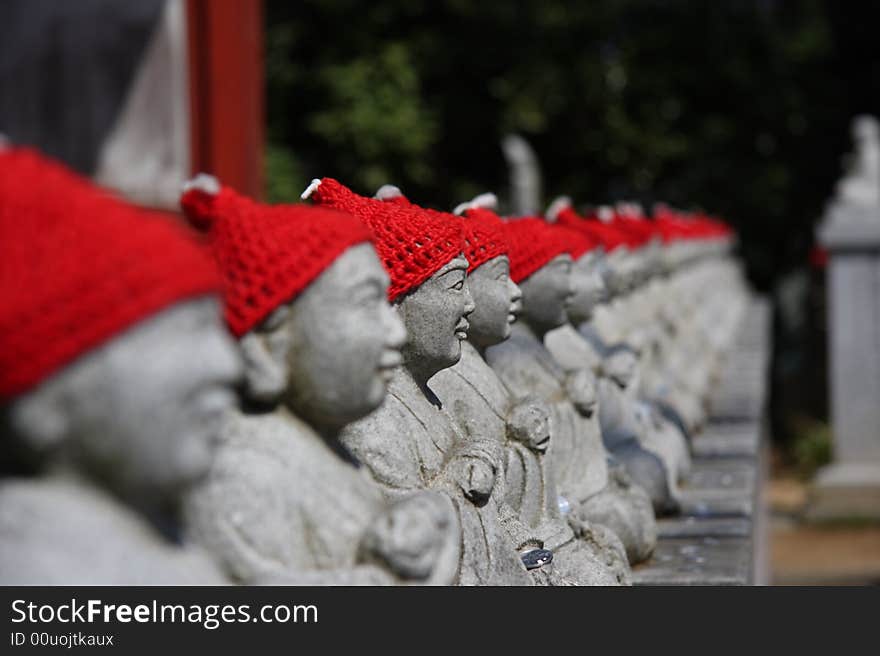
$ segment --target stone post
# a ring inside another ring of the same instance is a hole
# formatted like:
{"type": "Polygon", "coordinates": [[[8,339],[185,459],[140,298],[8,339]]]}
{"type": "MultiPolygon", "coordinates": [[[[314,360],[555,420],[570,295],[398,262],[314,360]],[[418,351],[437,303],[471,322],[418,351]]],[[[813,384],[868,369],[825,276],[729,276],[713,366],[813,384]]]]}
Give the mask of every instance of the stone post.
{"type": "Polygon", "coordinates": [[[819,471],[814,483],[807,515],[813,519],[880,518],[880,162],[880,140],[877,121],[871,117],[859,117],[852,123],[856,149],[850,170],[838,185],[836,198],[830,203],[818,232],[818,239],[830,253],[827,282],[828,304],[831,410],[833,434],[833,463],[819,471]]]}

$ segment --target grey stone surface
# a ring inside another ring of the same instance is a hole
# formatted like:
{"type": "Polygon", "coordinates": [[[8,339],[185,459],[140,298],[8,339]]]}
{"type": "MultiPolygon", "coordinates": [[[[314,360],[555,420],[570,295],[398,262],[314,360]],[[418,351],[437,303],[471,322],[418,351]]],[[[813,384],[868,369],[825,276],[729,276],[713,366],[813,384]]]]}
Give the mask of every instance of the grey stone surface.
{"type": "Polygon", "coordinates": [[[706,536],[697,538],[665,538],[660,540],[651,561],[634,568],[633,576],[635,585],[747,585],[751,583],[751,541],[746,538],[718,538],[706,536]]]}
{"type": "Polygon", "coordinates": [[[680,496],[680,513],[687,516],[708,517],[721,517],[740,516],[749,517],[753,513],[754,502],[752,494],[726,490],[708,490],[704,489],[699,491],[682,490],[680,496]]]}
{"type": "Polygon", "coordinates": [[[222,583],[226,580],[206,554],[176,541],[177,525],[174,511],[182,492],[205,476],[214,454],[213,435],[223,412],[235,402],[231,387],[240,374],[240,363],[234,346],[221,323],[216,299],[206,298],[179,303],[138,324],[91,351],[10,404],[7,413],[9,435],[31,459],[42,463],[42,476],[5,477],[0,485],[0,582],[6,585],[102,585],[222,583]]]}
{"type": "Polygon", "coordinates": [[[760,428],[756,422],[712,424],[706,428],[705,432],[694,437],[692,444],[692,454],[698,458],[753,458],[757,455],[760,442],[760,428]]]}
{"type": "Polygon", "coordinates": [[[688,476],[682,487],[688,491],[695,491],[716,489],[747,493],[753,490],[756,484],[757,474],[755,463],[749,459],[744,460],[732,459],[696,459],[688,476]]]}
{"type": "Polygon", "coordinates": [[[763,436],[763,398],[766,388],[764,381],[769,350],[769,315],[764,301],[752,299],[725,355],[715,379],[713,402],[725,403],[729,400],[728,389],[743,397],[746,392],[755,399],[747,417],[731,421],[714,421],[693,437],[694,458],[692,468],[680,491],[682,516],[658,520],[659,543],[654,558],[633,571],[636,585],[748,584],[765,581],[762,562],[766,557],[766,551],[760,490],[765,474],[761,447],[763,436]]]}
{"type": "Polygon", "coordinates": [[[663,518],[658,520],[658,535],[660,539],[673,538],[685,538],[704,537],[725,538],[729,537],[748,538],[751,534],[751,522],[749,517],[698,517],[690,516],[663,518]]]}

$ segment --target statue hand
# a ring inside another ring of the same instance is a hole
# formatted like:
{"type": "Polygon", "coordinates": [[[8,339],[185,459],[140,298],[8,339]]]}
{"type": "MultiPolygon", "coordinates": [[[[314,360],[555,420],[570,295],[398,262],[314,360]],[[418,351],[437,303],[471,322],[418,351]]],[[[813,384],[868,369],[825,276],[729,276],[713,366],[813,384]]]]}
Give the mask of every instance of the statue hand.
{"type": "Polygon", "coordinates": [[[360,559],[365,562],[378,562],[403,579],[422,580],[430,577],[445,545],[449,533],[453,528],[453,521],[441,496],[431,492],[422,492],[397,502],[376,518],[362,537],[359,552],[360,559]]]}
{"type": "Polygon", "coordinates": [[[455,482],[462,491],[467,499],[476,505],[481,506],[488,501],[495,483],[495,469],[490,463],[478,458],[460,457],[450,463],[450,471],[455,482]]]}
{"type": "Polygon", "coordinates": [[[550,436],[550,410],[544,402],[538,399],[529,397],[521,400],[512,407],[507,416],[507,439],[520,442],[533,451],[540,453],[545,452],[549,444],[550,436]]]}
{"type": "Polygon", "coordinates": [[[579,369],[568,374],[565,381],[565,388],[567,396],[575,406],[579,413],[585,416],[591,416],[595,408],[596,402],[596,391],[594,377],[589,371],[583,369],[579,369]]]}
{"type": "Polygon", "coordinates": [[[634,353],[626,349],[621,349],[609,355],[603,362],[602,367],[605,375],[622,388],[626,388],[630,383],[635,375],[637,364],[637,359],[634,353]]]}

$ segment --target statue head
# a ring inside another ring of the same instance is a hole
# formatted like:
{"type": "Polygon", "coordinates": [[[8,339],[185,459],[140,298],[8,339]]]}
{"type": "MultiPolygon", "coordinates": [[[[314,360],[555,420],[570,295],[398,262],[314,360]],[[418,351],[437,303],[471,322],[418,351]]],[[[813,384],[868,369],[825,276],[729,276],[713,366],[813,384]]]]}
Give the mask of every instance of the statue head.
{"type": "MultiPolygon", "coordinates": [[[[572,256],[571,281],[572,294],[566,306],[568,320],[576,326],[588,321],[592,316],[593,309],[604,297],[606,291],[599,265],[602,253],[601,242],[587,232],[571,226],[570,222],[563,222],[550,227],[566,242],[568,253],[572,256]]],[[[563,198],[558,200],[550,207],[553,211],[558,204],[567,201],[563,198]]],[[[577,219],[578,223],[583,223],[583,219],[577,219]]]]}
{"type": "Polygon", "coordinates": [[[250,399],[264,403],[281,402],[294,413],[322,432],[334,434],[347,424],[375,410],[383,402],[392,370],[401,364],[400,350],[406,333],[403,324],[385,300],[388,278],[369,243],[351,246],[341,255],[293,301],[279,307],[266,320],[242,337],[241,346],[246,365],[247,392],[250,399]]]}
{"type": "Polygon", "coordinates": [[[570,243],[566,234],[538,218],[526,218],[508,221],[504,226],[510,250],[511,277],[522,289],[522,318],[527,325],[541,336],[550,330],[565,324],[568,320],[566,307],[572,295],[571,276],[572,260],[570,243]]]}
{"type": "Polygon", "coordinates": [[[426,281],[397,300],[395,306],[406,328],[407,340],[402,350],[404,365],[419,380],[426,381],[436,373],[457,363],[461,355],[461,342],[467,338],[469,327],[468,316],[474,311],[475,305],[466,280],[468,263],[464,256],[457,256],[443,266],[426,281]]]}
{"type": "Polygon", "coordinates": [[[462,221],[465,254],[469,262],[468,285],[475,302],[476,307],[470,318],[469,341],[479,349],[483,349],[506,340],[510,335],[512,325],[521,309],[522,292],[510,276],[509,246],[505,234],[504,224],[494,211],[497,206],[497,198],[490,193],[479,195],[471,201],[458,206],[454,212],[464,214],[462,221]]]}
{"type": "Polygon", "coordinates": [[[572,281],[573,295],[567,307],[568,316],[571,324],[578,326],[592,319],[594,307],[605,301],[607,292],[601,266],[602,255],[601,251],[594,250],[583,253],[573,264],[571,277],[572,281]]]}
{"type": "Polygon", "coordinates": [[[461,219],[414,205],[398,194],[399,190],[388,187],[379,195],[385,199],[361,197],[331,178],[325,178],[314,183],[311,192],[313,199],[322,206],[345,210],[359,217],[372,231],[375,247],[390,278],[388,299],[395,307],[408,335],[402,351],[404,365],[414,378],[424,383],[437,372],[458,362],[461,352],[461,341],[467,338],[468,317],[475,307],[466,279],[469,264],[464,254],[461,219]]]}
{"type": "Polygon", "coordinates": [[[205,297],[178,303],[141,322],[89,352],[11,404],[8,410],[13,431],[31,455],[79,471],[130,499],[176,495],[203,477],[212,462],[216,437],[223,412],[236,404],[233,388],[241,373],[240,356],[222,321],[219,298],[205,297]]]}
{"type": "Polygon", "coordinates": [[[476,307],[470,318],[470,327],[468,338],[471,343],[481,349],[500,343],[510,336],[511,326],[522,309],[522,293],[518,285],[511,280],[510,275],[509,258],[505,255],[500,255],[484,263],[468,275],[468,282],[476,307]]]}
{"type": "Polygon", "coordinates": [[[8,346],[0,354],[0,395],[13,438],[23,454],[37,464],[69,471],[110,488],[133,503],[144,506],[175,497],[179,491],[205,474],[212,460],[215,429],[220,415],[235,403],[232,388],[242,371],[238,353],[219,316],[217,271],[201,247],[169,217],[131,206],[92,186],[90,182],[30,150],[9,149],[0,154],[0,165],[6,174],[0,181],[0,240],[17,246],[4,255],[1,295],[4,299],[4,317],[0,322],[0,342],[8,346]]]}
{"type": "Polygon", "coordinates": [[[629,274],[630,268],[627,260],[630,256],[630,252],[628,248],[621,246],[607,253],[600,261],[599,267],[606,290],[606,298],[608,299],[625,294],[629,287],[629,274]]]}
{"type": "Polygon", "coordinates": [[[572,296],[571,274],[572,266],[572,257],[566,253],[556,256],[546,264],[520,283],[523,297],[522,319],[542,334],[554,328],[564,325],[568,321],[567,306],[572,296]]]}
{"type": "Polygon", "coordinates": [[[196,224],[207,224],[211,245],[227,282],[226,317],[234,333],[239,336],[245,363],[245,397],[254,404],[272,408],[280,404],[324,434],[335,435],[347,424],[370,413],[383,402],[392,370],[402,362],[399,351],[405,336],[403,325],[386,300],[389,279],[369,241],[369,231],[354,217],[337,211],[303,205],[264,206],[202,179],[192,184],[181,201],[189,217],[196,224]]]}

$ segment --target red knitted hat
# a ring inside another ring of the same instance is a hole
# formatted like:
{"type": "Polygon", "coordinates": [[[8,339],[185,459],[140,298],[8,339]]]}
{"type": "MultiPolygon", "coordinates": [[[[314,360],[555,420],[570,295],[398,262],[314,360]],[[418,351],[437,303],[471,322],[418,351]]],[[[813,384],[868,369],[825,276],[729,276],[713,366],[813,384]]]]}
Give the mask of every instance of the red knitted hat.
{"type": "Polygon", "coordinates": [[[413,205],[400,202],[389,202],[360,196],[332,178],[323,178],[314,189],[312,196],[316,204],[348,212],[360,218],[372,231],[374,245],[389,274],[391,281],[388,292],[389,301],[393,301],[422,284],[463,251],[461,222],[442,219],[413,205]]]}
{"type": "Polygon", "coordinates": [[[219,291],[221,282],[210,259],[201,246],[168,214],[140,209],[113,196],[73,172],[30,149],[17,148],[0,151],[0,242],[3,246],[0,269],[0,398],[6,399],[24,393],[76,359],[136,323],[185,298],[219,291]]]}
{"type": "Polygon", "coordinates": [[[588,236],[588,233],[577,230],[564,225],[552,224],[548,224],[551,229],[559,234],[566,244],[568,253],[572,256],[573,260],[577,260],[586,253],[594,250],[602,244],[595,238],[588,236]]]}
{"type": "Polygon", "coordinates": [[[351,246],[370,241],[369,231],[355,218],[340,212],[301,204],[279,205],[265,205],[240,195],[229,187],[223,187],[216,193],[197,188],[188,189],[181,198],[181,205],[186,215],[193,224],[207,231],[210,244],[224,280],[225,318],[233,334],[239,337],[250,331],[281,305],[292,300],[351,246]]]}
{"type": "Polygon", "coordinates": [[[572,207],[568,206],[560,209],[556,217],[556,224],[571,228],[594,240],[608,252],[613,251],[623,246],[628,246],[629,237],[619,229],[596,218],[586,218],[579,216],[572,207]]]}
{"type": "Polygon", "coordinates": [[[510,276],[515,283],[520,283],[556,257],[569,252],[569,245],[566,241],[566,235],[554,229],[541,218],[533,217],[510,220],[504,224],[505,233],[509,246],[509,254],[511,271],[510,276]]]}
{"type": "Polygon", "coordinates": [[[507,240],[504,222],[493,212],[486,210],[472,210],[465,213],[463,221],[464,233],[465,253],[469,263],[469,273],[490,260],[501,255],[509,255],[509,245],[507,240]]]}
{"type": "Polygon", "coordinates": [[[610,225],[626,235],[626,241],[628,246],[633,249],[637,249],[643,247],[655,237],[655,227],[653,222],[645,219],[623,215],[618,212],[614,212],[616,213],[610,225]]]}
{"type": "MultiPolygon", "coordinates": [[[[430,215],[441,220],[459,222],[462,228],[463,246],[463,252],[469,264],[468,273],[473,271],[486,262],[501,255],[507,255],[508,247],[504,233],[503,222],[500,218],[492,212],[487,210],[479,210],[465,213],[465,217],[428,208],[421,208],[430,215]]],[[[419,208],[401,194],[382,198],[386,202],[398,203],[419,208]]]]}

